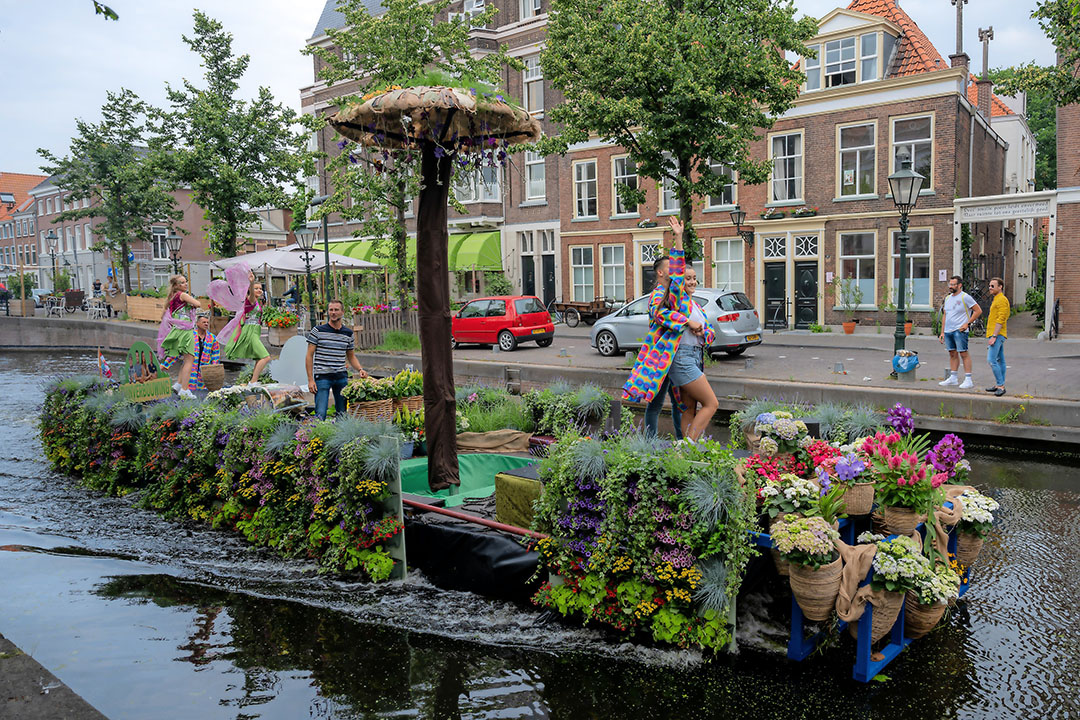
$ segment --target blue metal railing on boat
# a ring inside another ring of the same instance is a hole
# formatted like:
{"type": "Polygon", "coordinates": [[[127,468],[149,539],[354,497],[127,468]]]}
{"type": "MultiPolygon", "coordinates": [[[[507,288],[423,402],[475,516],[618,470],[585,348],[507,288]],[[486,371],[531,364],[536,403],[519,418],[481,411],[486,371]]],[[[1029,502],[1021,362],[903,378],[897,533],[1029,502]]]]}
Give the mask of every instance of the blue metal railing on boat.
{"type": "MultiPolygon", "coordinates": [[[[853,675],[854,679],[861,682],[868,682],[878,674],[914,640],[904,636],[904,607],[900,612],[889,634],[889,643],[879,651],[880,658],[874,659],[872,649],[872,638],[873,606],[868,602],[858,622],[858,634],[853,675]]],[[[806,620],[793,594],[789,639],[787,653],[789,660],[800,661],[805,659],[829,636],[829,628],[824,628],[808,638],[805,633],[806,620]]],[[[855,545],[855,523],[849,518],[842,518],[839,529],[842,540],[849,545],[855,545]]],[[[755,545],[765,548],[774,548],[771,537],[768,533],[750,532],[755,545]]],[[[961,597],[967,592],[971,578],[971,569],[967,568],[962,578],[959,593],[961,597]]],[[[952,555],[956,554],[957,531],[954,526],[949,534],[948,551],[952,555]]],[[[861,583],[860,588],[871,582],[873,573],[872,568],[861,583]]],[[[837,624],[837,631],[843,631],[849,623],[841,620],[837,624]]],[[[917,528],[924,537],[927,531],[925,523],[920,523],[917,528]]],[[[947,502],[944,507],[952,508],[952,502],[947,502]]]]}

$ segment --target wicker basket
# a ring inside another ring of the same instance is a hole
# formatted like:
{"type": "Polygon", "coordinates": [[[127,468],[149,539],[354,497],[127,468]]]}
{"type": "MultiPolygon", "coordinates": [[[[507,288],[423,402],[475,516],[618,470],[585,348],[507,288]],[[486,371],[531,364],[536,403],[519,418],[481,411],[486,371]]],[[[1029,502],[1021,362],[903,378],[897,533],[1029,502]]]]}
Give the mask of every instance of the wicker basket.
{"type": "Polygon", "coordinates": [[[842,561],[838,556],[833,562],[815,569],[795,563],[790,564],[789,582],[794,596],[806,619],[816,622],[827,621],[833,610],[841,583],[842,561]]]}
{"type": "Polygon", "coordinates": [[[914,509],[902,507],[886,506],[883,511],[884,522],[889,533],[898,535],[911,536],[915,531],[918,522],[918,518],[914,509]]]}
{"type": "Polygon", "coordinates": [[[209,391],[216,391],[221,389],[224,384],[224,366],[219,363],[201,365],[200,370],[202,381],[209,391]]]}
{"type": "Polygon", "coordinates": [[[348,411],[351,415],[368,420],[391,420],[393,416],[393,400],[388,398],[381,400],[352,403],[348,403],[348,411]]]}
{"type": "Polygon", "coordinates": [[[419,412],[423,407],[423,395],[419,395],[400,398],[393,398],[393,414],[403,408],[407,410],[411,413],[419,412]]]}
{"type": "Polygon", "coordinates": [[[975,534],[963,532],[958,532],[956,546],[956,559],[959,564],[969,568],[974,564],[979,554],[984,543],[984,539],[975,534]]]}
{"type": "MultiPolygon", "coordinates": [[[[789,576],[791,565],[779,552],[774,546],[770,552],[779,575],[784,576],[789,576]]],[[[782,520],[782,516],[778,516],[769,520],[769,534],[772,535],[773,526],[782,520]]],[[[784,513],[784,515],[798,515],[798,513],[784,513]]]]}
{"type": "Polygon", "coordinates": [[[930,605],[921,604],[917,595],[911,591],[907,591],[904,609],[905,615],[905,636],[914,639],[921,638],[930,632],[940,621],[947,607],[945,603],[937,603],[930,605]]]}
{"type": "Polygon", "coordinates": [[[875,484],[871,482],[869,483],[856,483],[846,490],[843,496],[843,500],[845,504],[845,512],[849,515],[861,516],[869,514],[873,507],[875,488],[875,484]]]}
{"type": "MultiPolygon", "coordinates": [[[[894,625],[904,604],[905,597],[904,593],[896,592],[885,592],[882,607],[874,606],[871,624],[871,641],[876,642],[888,634],[894,625]]],[[[853,638],[858,639],[858,621],[849,623],[848,627],[849,633],[853,638]]]]}

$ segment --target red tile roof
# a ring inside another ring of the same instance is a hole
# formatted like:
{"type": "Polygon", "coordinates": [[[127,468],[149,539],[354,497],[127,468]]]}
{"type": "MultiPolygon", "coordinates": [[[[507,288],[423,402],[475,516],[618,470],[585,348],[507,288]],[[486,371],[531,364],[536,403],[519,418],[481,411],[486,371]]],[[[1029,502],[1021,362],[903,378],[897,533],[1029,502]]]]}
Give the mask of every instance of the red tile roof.
{"type": "Polygon", "coordinates": [[[17,173],[0,172],[0,192],[9,192],[15,195],[15,205],[9,210],[6,204],[0,204],[0,222],[8,220],[17,209],[21,209],[24,203],[29,197],[28,192],[46,179],[49,176],[17,173]]]}
{"type": "Polygon", "coordinates": [[[853,0],[847,9],[853,11],[883,17],[901,28],[904,33],[899,40],[896,55],[888,72],[889,76],[898,77],[918,74],[949,68],[950,64],[945,60],[918,26],[894,0],[853,0]]]}
{"type": "MultiPolygon", "coordinates": [[[[992,93],[991,96],[991,117],[999,117],[1015,114],[998,96],[992,93]]],[[[977,79],[975,75],[971,73],[967,90],[967,100],[974,106],[978,106],[977,86],[976,83],[977,79]]]]}

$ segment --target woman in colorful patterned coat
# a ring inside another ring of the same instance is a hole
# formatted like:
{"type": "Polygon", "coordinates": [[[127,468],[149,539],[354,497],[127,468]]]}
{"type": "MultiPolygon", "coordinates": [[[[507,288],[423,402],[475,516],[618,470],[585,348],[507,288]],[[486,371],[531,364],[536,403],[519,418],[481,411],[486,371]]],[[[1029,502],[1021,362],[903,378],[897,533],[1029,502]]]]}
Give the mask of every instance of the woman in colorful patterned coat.
{"type": "Polygon", "coordinates": [[[683,417],[683,434],[694,441],[700,437],[718,407],[716,397],[703,373],[703,353],[715,336],[702,311],[685,288],[685,258],[683,250],[683,223],[673,216],[668,218],[674,236],[667,282],[659,284],[650,299],[650,317],[653,321],[623,390],[623,399],[647,404],[659,389],[670,371],[672,384],[679,388],[681,401],[686,408],[683,417]]]}

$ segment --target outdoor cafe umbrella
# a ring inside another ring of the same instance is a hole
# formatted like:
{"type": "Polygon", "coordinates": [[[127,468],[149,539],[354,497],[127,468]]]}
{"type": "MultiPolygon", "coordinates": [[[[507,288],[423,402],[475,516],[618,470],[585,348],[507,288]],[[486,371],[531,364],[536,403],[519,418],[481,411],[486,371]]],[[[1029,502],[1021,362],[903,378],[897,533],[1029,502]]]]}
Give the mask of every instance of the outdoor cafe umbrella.
{"type": "MultiPolygon", "coordinates": [[[[247,263],[249,267],[264,267],[287,274],[302,274],[306,272],[305,253],[296,243],[280,248],[275,248],[217,260],[212,264],[223,269],[241,262],[247,263]]],[[[341,270],[364,269],[374,269],[381,268],[378,264],[333,253],[329,253],[330,263],[333,268],[341,270]]],[[[324,252],[308,251],[311,271],[322,270],[325,264],[324,252]]]]}
{"type": "Polygon", "coordinates": [[[510,144],[536,142],[540,137],[540,123],[521,107],[511,105],[495,92],[439,86],[418,86],[390,89],[366,95],[361,103],[349,106],[330,117],[329,122],[342,136],[370,148],[379,148],[387,159],[393,151],[419,158],[421,186],[417,216],[417,287],[424,390],[425,434],[428,451],[428,482],[433,491],[460,484],[456,440],[456,407],[452,364],[447,212],[448,192],[454,162],[464,166],[505,164],[510,144]]]}

